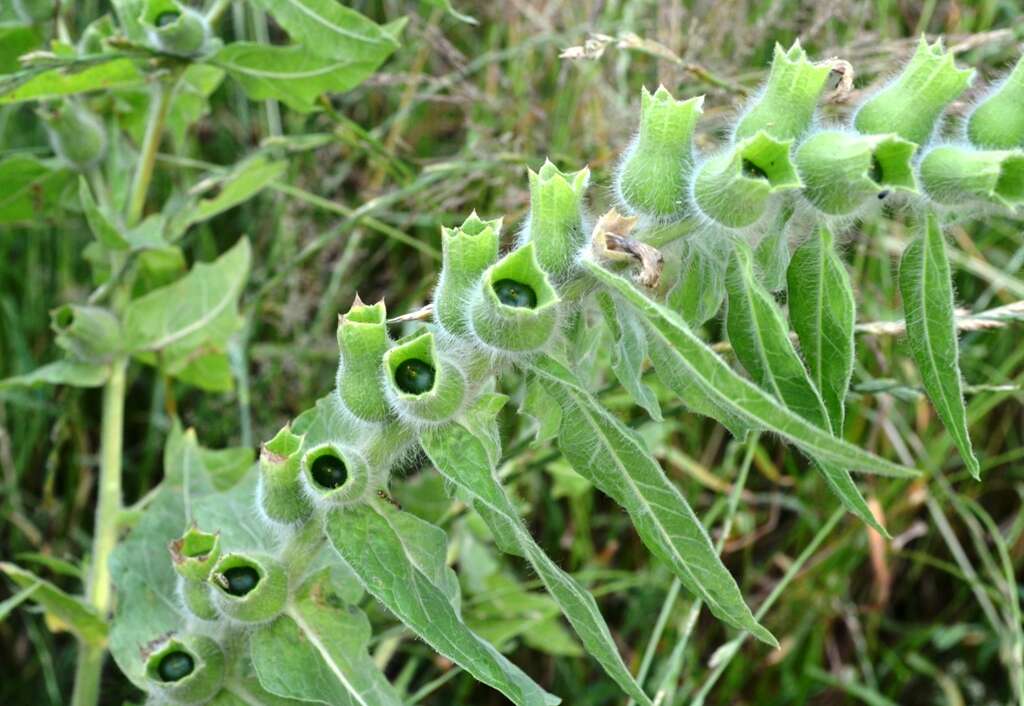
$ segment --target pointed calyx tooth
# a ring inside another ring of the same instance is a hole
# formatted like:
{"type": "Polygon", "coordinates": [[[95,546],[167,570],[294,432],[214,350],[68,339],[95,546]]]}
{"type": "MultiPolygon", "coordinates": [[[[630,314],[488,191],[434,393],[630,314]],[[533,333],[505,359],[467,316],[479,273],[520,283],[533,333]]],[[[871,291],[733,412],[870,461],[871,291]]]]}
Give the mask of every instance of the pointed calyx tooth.
{"type": "Polygon", "coordinates": [[[969,116],[967,123],[967,134],[972,144],[982,148],[995,149],[1008,149],[1024,147],[1024,57],[1021,57],[1010,73],[993,87],[980,101],[969,116]]]}
{"type": "Polygon", "coordinates": [[[826,63],[816,63],[810,62],[798,39],[788,51],[776,43],[769,76],[763,89],[744,114],[737,125],[735,134],[737,138],[749,137],[762,130],[779,139],[791,139],[799,137],[811,124],[817,105],[833,67],[826,63]]]}
{"type": "Polygon", "coordinates": [[[946,106],[961,95],[971,83],[975,72],[971,69],[959,69],[955,64],[953,54],[944,50],[940,39],[930,46],[923,36],[913,57],[896,79],[869,97],[858,110],[854,118],[854,125],[859,132],[866,134],[895,133],[907,140],[923,145],[929,142],[946,106]]]}
{"type": "Polygon", "coordinates": [[[615,186],[618,197],[624,206],[632,212],[659,219],[683,215],[688,208],[687,193],[694,160],[692,142],[695,127],[702,112],[703,95],[679,102],[661,85],[653,95],[643,88],[641,99],[641,112],[637,137],[629,149],[617,173],[615,186]]]}

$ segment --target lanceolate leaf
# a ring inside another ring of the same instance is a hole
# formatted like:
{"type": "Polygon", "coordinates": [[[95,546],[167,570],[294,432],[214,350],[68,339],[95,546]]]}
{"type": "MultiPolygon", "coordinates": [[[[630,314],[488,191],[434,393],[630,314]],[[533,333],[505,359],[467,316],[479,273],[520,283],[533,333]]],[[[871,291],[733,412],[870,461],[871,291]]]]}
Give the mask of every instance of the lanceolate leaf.
{"type": "Polygon", "coordinates": [[[328,581],[321,575],[303,589],[281,616],[257,628],[251,637],[251,655],[254,668],[264,688],[280,696],[341,706],[401,706],[402,700],[366,652],[371,630],[367,617],[355,607],[346,605],[331,589],[328,581]]]}
{"type": "Polygon", "coordinates": [[[703,526],[679,491],[666,477],[659,464],[648,452],[640,438],[600,405],[564,365],[548,356],[539,360],[530,368],[562,406],[563,418],[559,438],[559,448],[576,471],[628,511],[640,537],[651,551],[668,565],[690,591],[704,600],[716,617],[738,628],[746,630],[769,644],[777,644],[773,636],[753,617],[734,579],[719,559],[703,526]]]}
{"type": "Polygon", "coordinates": [[[215,197],[200,200],[190,212],[188,223],[192,224],[207,220],[253,197],[269,184],[278,178],[285,172],[288,164],[284,161],[270,161],[261,155],[243,162],[233,169],[219,184],[220,189],[215,197]]]}
{"type": "Polygon", "coordinates": [[[791,323],[799,338],[800,348],[812,379],[827,409],[834,433],[841,434],[844,425],[845,399],[853,370],[854,345],[855,303],[852,287],[846,269],[835,251],[832,232],[822,225],[811,238],[797,249],[788,268],[788,300],[791,323]]]}
{"type": "Polygon", "coordinates": [[[358,12],[335,0],[250,0],[256,5],[271,13],[280,25],[285,29],[295,42],[308,47],[318,55],[326,58],[351,62],[374,63],[374,68],[398,48],[398,42],[389,32],[358,12]]]}
{"type": "Polygon", "coordinates": [[[57,98],[61,96],[102,89],[108,90],[127,87],[141,83],[144,77],[132,59],[118,58],[111,54],[70,61],[65,65],[51,68],[34,67],[9,76],[0,77],[0,104],[57,98]]]}
{"type": "MultiPolygon", "coordinates": [[[[790,409],[823,430],[831,429],[828,413],[789,337],[786,322],[768,291],[755,279],[750,251],[744,243],[737,243],[728,278],[728,303],[727,328],[733,348],[739,360],[759,385],[770,392],[790,409]]],[[[829,485],[848,510],[884,534],[848,471],[830,462],[815,462],[829,485]]]]}
{"type": "Polygon", "coordinates": [[[426,432],[419,437],[424,451],[445,478],[460,488],[472,498],[474,508],[485,508],[481,515],[501,536],[514,537],[519,549],[516,553],[527,559],[576,631],[587,650],[626,693],[642,705],[651,703],[624,664],[613,639],[595,601],[588,591],[554,563],[536,542],[522,523],[514,506],[497,479],[485,445],[460,424],[450,424],[443,428],[426,432]]]}
{"type": "Polygon", "coordinates": [[[0,561],[0,571],[21,588],[35,587],[30,600],[42,607],[46,613],[51,629],[69,630],[86,643],[94,644],[102,644],[107,634],[107,626],[103,617],[97,614],[96,610],[78,597],[68,594],[55,585],[16,565],[0,561]]]}
{"type": "Polygon", "coordinates": [[[15,155],[0,162],[0,224],[36,221],[54,216],[61,194],[72,174],[68,170],[26,155],[15,155]]]}
{"type": "Polygon", "coordinates": [[[103,385],[109,376],[109,366],[103,364],[78,362],[69,360],[60,360],[42,366],[26,374],[0,380],[0,390],[19,387],[32,387],[44,384],[67,385],[78,387],[98,387],[103,385]]]}
{"type": "Polygon", "coordinates": [[[668,383],[681,378],[692,381],[707,397],[753,426],[771,430],[787,439],[812,456],[843,466],[898,477],[914,477],[916,472],[898,464],[888,461],[839,439],[789,410],[770,395],[736,373],[706,344],[694,335],[677,315],[651,300],[627,280],[589,261],[585,267],[597,280],[616,291],[645,317],[651,334],[663,344],[661,350],[667,354],[664,361],[676,368],[675,374],[663,377],[668,383]]]}
{"type": "Polygon", "coordinates": [[[925,228],[906,249],[900,263],[899,280],[909,342],[925,388],[939,416],[956,445],[967,468],[975,478],[980,478],[980,467],[971,445],[962,393],[951,274],[942,232],[935,216],[929,213],[925,228]]]}
{"type": "Polygon", "coordinates": [[[611,367],[617,378],[635,402],[643,408],[654,421],[662,421],[660,406],[654,392],[642,382],[643,366],[647,356],[646,336],[642,326],[636,319],[633,311],[619,304],[606,293],[599,293],[598,298],[602,308],[608,328],[612,333],[615,345],[611,358],[611,367]]]}
{"type": "Polygon", "coordinates": [[[186,277],[168,286],[157,289],[130,303],[125,310],[124,327],[129,349],[136,352],[153,352],[171,349],[178,355],[204,342],[213,334],[223,338],[237,318],[237,301],[248,272],[251,256],[251,250],[247,239],[242,237],[234,247],[214,262],[197,264],[186,277]]]}
{"type": "Polygon", "coordinates": [[[440,653],[461,666],[479,680],[496,688],[519,706],[550,706],[560,703],[560,699],[547,693],[523,672],[467,627],[445,593],[411,560],[403,543],[383,514],[401,514],[402,511],[382,503],[330,511],[326,521],[326,533],[337,552],[355,573],[368,591],[418,635],[440,653]]]}

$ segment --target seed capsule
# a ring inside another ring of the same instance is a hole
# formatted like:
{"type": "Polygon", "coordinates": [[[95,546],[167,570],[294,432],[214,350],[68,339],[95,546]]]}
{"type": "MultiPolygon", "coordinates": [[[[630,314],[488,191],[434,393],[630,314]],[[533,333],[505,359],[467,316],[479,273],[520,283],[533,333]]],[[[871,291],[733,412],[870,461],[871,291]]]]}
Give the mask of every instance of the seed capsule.
{"type": "Polygon", "coordinates": [[[509,279],[504,279],[494,283],[493,288],[496,295],[501,302],[507,306],[532,309],[537,307],[537,297],[535,291],[528,285],[509,279]]]}
{"type": "Polygon", "coordinates": [[[332,489],[342,486],[348,480],[348,472],[344,460],[332,454],[325,454],[318,457],[313,461],[311,470],[314,481],[319,485],[325,488],[332,489]]]}
{"type": "Polygon", "coordinates": [[[226,570],[223,575],[227,583],[226,591],[235,596],[243,596],[249,593],[256,587],[260,580],[259,572],[254,568],[249,566],[238,566],[226,570]]]}
{"type": "Polygon", "coordinates": [[[159,678],[165,682],[175,682],[187,676],[193,672],[194,668],[194,661],[190,654],[183,651],[175,651],[164,656],[161,660],[158,667],[159,678]]]}
{"type": "Polygon", "coordinates": [[[417,395],[430,391],[433,387],[436,373],[434,367],[419,359],[410,359],[401,363],[395,371],[395,381],[398,387],[405,393],[417,395]]]}

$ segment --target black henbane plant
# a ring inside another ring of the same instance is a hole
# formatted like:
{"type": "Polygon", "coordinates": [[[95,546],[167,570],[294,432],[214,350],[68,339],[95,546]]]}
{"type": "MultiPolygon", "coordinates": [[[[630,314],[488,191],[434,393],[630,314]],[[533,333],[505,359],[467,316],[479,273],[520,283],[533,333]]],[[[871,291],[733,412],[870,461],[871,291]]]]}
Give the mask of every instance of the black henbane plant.
{"type": "Polygon", "coordinates": [[[727,144],[711,154],[695,154],[691,142],[702,100],[677,101],[663,88],[642,95],[639,130],[614,179],[620,206],[595,221],[584,208],[589,171],[563,172],[550,163],[529,174],[531,211],[511,252],[498,248],[502,221],[469,216],[461,226],[442,231],[443,266],[426,324],[401,340],[390,338],[385,304],[356,302],[338,321],[340,357],[335,390],[264,444],[257,470],[228,491],[215,492],[198,459],[194,437],[175,434],[173,458],[192,459],[192,473],[164,489],[112,560],[119,596],[110,649],[126,674],[147,692],[180,703],[280,702],[278,698],[369,706],[400,704],[400,697],[368,657],[369,621],[356,605],[365,590],[433,648],[520,706],[560,703],[464,623],[457,582],[446,562],[446,534],[389,501],[390,471],[419,448],[462,500],[482,517],[502,549],[527,561],[570,622],[587,651],[628,696],[643,705],[652,703],[625,665],[592,596],[538,547],[495,474],[502,453],[496,417],[507,401],[495,381],[511,369],[525,376],[522,412],[535,416],[575,470],[628,511],[641,540],[717,618],[774,646],[777,641],[752,613],[694,513],[634,431],[603,407],[572,365],[595,315],[602,317],[616,343],[614,372],[625,390],[656,420],[662,414],[640,371],[648,358],[661,382],[693,410],[717,419],[737,435],[770,430],[802,451],[845,509],[884,534],[854,482],[851,470],[904,477],[915,472],[851,445],[841,438],[854,354],[854,296],[834,243],[833,229],[876,214],[883,202],[901,207],[918,232],[904,254],[899,274],[909,337],[927,391],[972,474],[979,474],[965,426],[950,279],[942,227],[948,220],[1014,208],[1024,199],[1024,125],[1020,114],[1021,68],[981,100],[966,121],[966,139],[951,143],[938,136],[944,108],[968,87],[972,73],[956,67],[941,45],[924,43],[894,82],[868,96],[849,125],[821,126],[814,119],[831,67],[810,62],[800,47],[777,51],[766,86],[744,109],[727,144]],[[728,337],[746,376],[740,374],[693,332],[724,306],[728,337]],[[170,540],[171,562],[155,559],[156,546],[170,540]],[[788,320],[772,292],[786,290],[788,320]]]}

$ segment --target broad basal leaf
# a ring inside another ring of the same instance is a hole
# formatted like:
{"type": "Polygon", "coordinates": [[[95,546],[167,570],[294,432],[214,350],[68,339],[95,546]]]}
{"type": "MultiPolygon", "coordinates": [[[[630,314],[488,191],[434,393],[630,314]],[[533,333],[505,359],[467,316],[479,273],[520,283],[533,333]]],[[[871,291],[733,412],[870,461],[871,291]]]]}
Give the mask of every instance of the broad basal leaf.
{"type": "MultiPolygon", "coordinates": [[[[822,430],[831,430],[831,424],[828,412],[789,337],[788,327],[772,296],[755,278],[751,253],[745,243],[738,242],[729,271],[727,328],[731,343],[738,359],[758,384],[793,411],[822,430]]],[[[885,535],[848,471],[830,462],[815,460],[815,464],[823,474],[830,487],[848,510],[885,535]]]]}
{"type": "Polygon", "coordinates": [[[975,478],[980,478],[980,467],[971,444],[962,392],[951,273],[943,235],[935,215],[929,213],[926,225],[905,251],[900,262],[899,280],[909,342],[925,388],[941,420],[954,441],[967,468],[975,478]]]}
{"type": "Polygon", "coordinates": [[[355,607],[348,605],[333,591],[325,574],[320,574],[301,588],[281,616],[256,628],[251,637],[251,654],[253,666],[264,689],[281,696],[306,701],[316,701],[335,706],[401,706],[402,702],[398,694],[377,667],[367,651],[371,630],[367,617],[355,607]]]}
{"type": "Polygon", "coordinates": [[[825,226],[820,226],[812,237],[797,249],[788,268],[788,302],[791,323],[799,338],[800,348],[812,379],[828,411],[833,430],[837,435],[842,433],[845,410],[845,399],[853,370],[854,350],[855,299],[847,271],[835,250],[832,232],[825,226]]]}
{"type": "Polygon", "coordinates": [[[738,628],[747,630],[763,641],[775,645],[775,639],[754,617],[745,602],[738,586],[719,558],[703,526],[677,488],[672,484],[636,434],[610,413],[582,386],[565,366],[550,357],[543,357],[530,368],[562,406],[563,418],[559,438],[559,448],[576,471],[627,510],[640,537],[651,551],[669,566],[691,592],[703,599],[716,617],[738,628]]]}
{"type": "Polygon", "coordinates": [[[135,352],[154,352],[163,351],[176,356],[194,348],[212,337],[226,338],[237,323],[237,301],[248,272],[251,256],[249,241],[243,237],[238,243],[214,262],[196,264],[188,275],[175,283],[155,290],[132,302],[125,308],[124,327],[129,349],[135,352]]]}
{"type": "Polygon", "coordinates": [[[545,692],[523,672],[467,627],[450,601],[450,597],[430,579],[410,557],[402,539],[384,516],[405,513],[384,503],[332,510],[327,516],[326,530],[333,547],[356,574],[367,590],[404,623],[437,651],[461,666],[479,680],[496,688],[519,706],[547,706],[560,703],[558,698],[545,692]]]}
{"type": "Polygon", "coordinates": [[[359,62],[374,65],[373,70],[400,46],[394,36],[365,16],[335,0],[250,0],[255,4],[273,15],[275,19],[288,33],[296,43],[304,45],[319,56],[351,63],[359,62]]]}
{"type": "Polygon", "coordinates": [[[420,434],[421,445],[431,461],[444,476],[472,498],[473,507],[478,510],[497,536],[514,537],[519,550],[516,554],[526,557],[563,613],[573,626],[588,652],[594,657],[625,692],[641,704],[651,703],[623,662],[614,641],[594,599],[587,590],[554,563],[536,542],[522,523],[514,506],[496,478],[493,464],[485,444],[459,424],[455,423],[420,434]]]}
{"type": "Polygon", "coordinates": [[[306,46],[274,46],[245,42],[235,42],[224,47],[211,59],[211,63],[225,70],[238,81],[249,97],[254,100],[275,99],[300,112],[312,111],[318,97],[326,93],[338,93],[350,90],[371,75],[378,68],[378,62],[355,59],[326,58],[312,53],[306,46]]]}
{"type": "Polygon", "coordinates": [[[736,373],[709,347],[692,333],[677,315],[648,298],[630,282],[590,261],[585,267],[596,279],[618,293],[644,316],[652,336],[661,344],[658,350],[666,354],[659,364],[671,365],[675,370],[662,378],[670,385],[677,380],[688,380],[718,406],[729,411],[753,426],[771,430],[787,439],[812,456],[849,468],[869,470],[876,473],[901,477],[917,476],[915,471],[885,460],[837,438],[789,410],[770,395],[736,373]]]}

